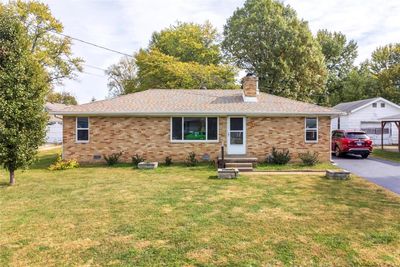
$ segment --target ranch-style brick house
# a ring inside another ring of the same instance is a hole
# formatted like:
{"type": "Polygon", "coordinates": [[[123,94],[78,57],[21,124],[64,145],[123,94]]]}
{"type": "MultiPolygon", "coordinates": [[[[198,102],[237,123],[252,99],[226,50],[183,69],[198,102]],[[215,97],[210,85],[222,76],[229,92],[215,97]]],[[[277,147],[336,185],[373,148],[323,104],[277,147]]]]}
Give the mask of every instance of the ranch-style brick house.
{"type": "Polygon", "coordinates": [[[341,115],[341,111],[259,92],[258,87],[258,78],[248,74],[242,81],[242,89],[230,90],[153,89],[121,96],[111,99],[68,107],[55,113],[63,116],[63,159],[76,159],[80,162],[104,162],[103,156],[116,152],[123,152],[122,160],[128,162],[135,153],[140,154],[148,160],[163,162],[168,155],[176,162],[185,160],[190,152],[195,152],[199,158],[215,160],[220,154],[222,144],[226,155],[240,155],[257,158],[258,161],[263,161],[273,148],[290,150],[293,162],[299,160],[298,153],[318,152],[321,161],[330,161],[330,153],[331,117],[341,115]]]}

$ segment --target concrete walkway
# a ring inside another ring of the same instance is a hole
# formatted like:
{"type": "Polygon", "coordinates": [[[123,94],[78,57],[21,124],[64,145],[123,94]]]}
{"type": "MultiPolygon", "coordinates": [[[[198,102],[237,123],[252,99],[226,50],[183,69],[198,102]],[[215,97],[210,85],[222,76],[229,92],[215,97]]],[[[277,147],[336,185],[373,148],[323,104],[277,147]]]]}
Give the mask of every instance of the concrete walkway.
{"type": "Polygon", "coordinates": [[[333,157],[334,162],[340,167],[366,179],[389,190],[398,194],[400,194],[400,163],[384,160],[372,158],[365,159],[355,156],[348,156],[341,158],[333,157]]]}

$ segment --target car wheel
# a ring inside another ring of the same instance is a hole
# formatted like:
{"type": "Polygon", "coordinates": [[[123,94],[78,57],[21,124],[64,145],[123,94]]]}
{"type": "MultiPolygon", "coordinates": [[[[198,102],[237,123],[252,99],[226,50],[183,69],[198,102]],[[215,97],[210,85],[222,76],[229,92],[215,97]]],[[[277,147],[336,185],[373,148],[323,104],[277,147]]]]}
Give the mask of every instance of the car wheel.
{"type": "Polygon", "coordinates": [[[362,156],[362,158],[366,159],[364,158],[368,158],[369,154],[367,153],[365,154],[360,155],[362,156]]]}
{"type": "Polygon", "coordinates": [[[340,151],[340,149],[337,145],[335,149],[335,156],[337,157],[341,157],[343,155],[340,151]]]}

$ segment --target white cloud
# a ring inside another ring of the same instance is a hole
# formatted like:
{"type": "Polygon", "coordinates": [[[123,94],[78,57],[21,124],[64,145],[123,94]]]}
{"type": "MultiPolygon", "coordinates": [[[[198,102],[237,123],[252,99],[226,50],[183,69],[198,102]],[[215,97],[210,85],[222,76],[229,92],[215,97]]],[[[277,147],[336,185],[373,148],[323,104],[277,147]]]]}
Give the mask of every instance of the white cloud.
{"type": "MultiPolygon", "coordinates": [[[[70,1],[46,0],[53,13],[64,25],[66,34],[127,53],[131,53],[147,45],[152,33],[168,26],[178,21],[186,21],[203,22],[209,19],[221,32],[224,23],[236,8],[243,5],[244,0],[119,0],[115,1],[107,0],[74,0],[70,1]]],[[[351,0],[322,0],[286,0],[285,2],[297,10],[299,16],[308,21],[311,29],[314,33],[319,29],[325,28],[329,30],[341,31],[347,35],[349,39],[353,39],[358,42],[359,50],[359,62],[367,58],[376,47],[392,42],[400,42],[400,3],[396,0],[351,0]]],[[[102,71],[85,66],[85,71],[96,74],[102,77],[81,73],[78,81],[66,81],[64,86],[56,89],[72,91],[77,97],[80,103],[88,102],[93,96],[97,99],[101,99],[108,95],[107,80],[102,71]]],[[[103,50],[74,41],[73,50],[76,55],[84,58],[87,64],[102,68],[106,68],[119,60],[120,55],[103,50]]]]}

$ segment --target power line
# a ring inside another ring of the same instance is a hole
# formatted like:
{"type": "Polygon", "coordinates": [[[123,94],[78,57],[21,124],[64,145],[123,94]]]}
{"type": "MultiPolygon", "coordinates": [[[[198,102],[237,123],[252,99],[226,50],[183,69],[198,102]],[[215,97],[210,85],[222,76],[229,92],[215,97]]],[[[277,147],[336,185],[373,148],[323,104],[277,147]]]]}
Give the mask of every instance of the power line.
{"type": "Polygon", "coordinates": [[[53,30],[51,30],[52,32],[57,34],[74,40],[77,41],[90,45],[94,46],[98,48],[106,50],[123,55],[129,57],[133,57],[133,56],[126,53],[122,52],[100,45],[77,38],[73,37],[72,36],[61,33],[56,32],[53,30]]]}
{"type": "Polygon", "coordinates": [[[106,75],[102,75],[88,72],[84,71],[81,72],[81,73],[94,76],[101,77],[101,78],[108,77],[106,75]]]}
{"type": "Polygon", "coordinates": [[[112,52],[116,53],[129,57],[133,58],[133,56],[129,54],[113,49],[100,45],[87,41],[83,40],[79,38],[73,37],[69,35],[61,33],[58,32],[53,29],[46,29],[38,25],[34,26],[34,27],[42,29],[46,31],[49,31],[55,34],[69,38],[73,40],[81,42],[86,44],[89,45],[112,52]]]}
{"type": "Polygon", "coordinates": [[[84,63],[83,64],[84,66],[95,69],[103,71],[107,71],[108,70],[99,67],[84,63]]]}

